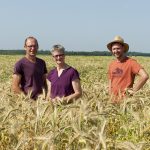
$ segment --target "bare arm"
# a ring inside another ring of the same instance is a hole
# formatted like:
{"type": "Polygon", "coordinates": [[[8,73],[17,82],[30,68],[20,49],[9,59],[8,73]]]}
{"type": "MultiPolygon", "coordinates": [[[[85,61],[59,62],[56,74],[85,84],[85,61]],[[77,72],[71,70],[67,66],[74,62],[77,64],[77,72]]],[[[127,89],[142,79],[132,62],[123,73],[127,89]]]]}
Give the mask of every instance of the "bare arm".
{"type": "Polygon", "coordinates": [[[80,81],[81,80],[77,79],[73,81],[72,80],[72,85],[75,93],[72,94],[66,97],[65,96],[65,100],[67,100],[67,103],[72,102],[73,99],[79,99],[77,98],[81,97],[82,93],[81,84],[80,86],[80,81]]]}
{"type": "Polygon", "coordinates": [[[48,90],[46,98],[46,100],[50,100],[51,87],[51,82],[49,80],[45,80],[47,81],[48,90]]]}
{"type": "Polygon", "coordinates": [[[140,78],[136,84],[135,84],[133,88],[133,92],[136,92],[143,87],[143,86],[149,78],[149,76],[145,70],[144,69],[140,69],[138,73],[138,74],[140,77],[140,78]]]}
{"type": "Polygon", "coordinates": [[[14,93],[21,94],[23,92],[20,87],[21,77],[22,76],[18,74],[14,74],[13,77],[12,85],[12,89],[14,93]]]}

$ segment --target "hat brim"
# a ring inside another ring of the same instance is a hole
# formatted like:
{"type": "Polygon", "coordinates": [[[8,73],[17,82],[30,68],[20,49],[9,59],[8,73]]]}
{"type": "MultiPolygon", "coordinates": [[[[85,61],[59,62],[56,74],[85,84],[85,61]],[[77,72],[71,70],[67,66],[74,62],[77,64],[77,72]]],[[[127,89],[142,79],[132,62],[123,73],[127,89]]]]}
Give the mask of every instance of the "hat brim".
{"type": "Polygon", "coordinates": [[[123,43],[119,41],[113,41],[107,44],[107,48],[111,51],[112,51],[112,44],[115,43],[119,43],[123,45],[124,45],[125,49],[125,52],[128,52],[129,48],[129,45],[127,43],[123,43]]]}

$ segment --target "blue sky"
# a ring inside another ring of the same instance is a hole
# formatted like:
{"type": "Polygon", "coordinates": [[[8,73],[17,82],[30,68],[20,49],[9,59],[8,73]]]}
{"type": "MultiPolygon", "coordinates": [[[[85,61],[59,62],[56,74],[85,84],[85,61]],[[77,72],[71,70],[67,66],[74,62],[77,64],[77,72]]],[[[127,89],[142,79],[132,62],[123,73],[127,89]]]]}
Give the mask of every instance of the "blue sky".
{"type": "Polygon", "coordinates": [[[119,0],[53,0],[0,0],[0,49],[23,49],[23,46],[25,38],[32,35],[36,37],[39,43],[39,47],[44,50],[48,50],[55,44],[61,44],[69,51],[107,51],[106,44],[112,40],[115,35],[121,35],[124,39],[130,46],[130,51],[149,52],[150,36],[150,10],[149,8],[150,4],[150,0],[125,0],[127,1],[119,0]]]}

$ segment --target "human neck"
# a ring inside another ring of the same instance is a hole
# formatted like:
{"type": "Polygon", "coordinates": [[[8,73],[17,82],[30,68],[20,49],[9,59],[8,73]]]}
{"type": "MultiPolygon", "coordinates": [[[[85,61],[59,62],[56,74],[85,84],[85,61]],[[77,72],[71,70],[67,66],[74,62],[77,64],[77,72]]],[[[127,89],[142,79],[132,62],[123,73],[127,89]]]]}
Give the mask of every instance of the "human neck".
{"type": "Polygon", "coordinates": [[[69,66],[68,65],[64,63],[65,64],[61,64],[57,65],[57,70],[60,70],[65,69],[69,66]]]}
{"type": "Polygon", "coordinates": [[[125,55],[121,56],[123,57],[118,57],[117,60],[119,62],[121,62],[125,60],[127,56],[125,55]]]}
{"type": "Polygon", "coordinates": [[[25,57],[30,61],[35,63],[36,61],[36,57],[34,56],[30,56],[26,55],[25,57]]]}

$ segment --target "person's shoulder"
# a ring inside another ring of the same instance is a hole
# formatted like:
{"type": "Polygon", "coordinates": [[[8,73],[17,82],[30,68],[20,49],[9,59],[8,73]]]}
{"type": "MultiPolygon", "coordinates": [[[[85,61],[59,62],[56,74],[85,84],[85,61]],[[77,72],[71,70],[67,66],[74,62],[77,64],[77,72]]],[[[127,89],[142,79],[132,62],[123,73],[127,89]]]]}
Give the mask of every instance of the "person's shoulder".
{"type": "Polygon", "coordinates": [[[111,66],[115,64],[116,62],[117,64],[117,60],[115,59],[113,59],[109,64],[109,66],[111,66]]]}
{"type": "Polygon", "coordinates": [[[36,57],[36,62],[39,64],[41,64],[45,66],[46,64],[46,63],[43,59],[36,57]]]}
{"type": "Polygon", "coordinates": [[[49,72],[48,74],[52,74],[52,73],[56,72],[57,68],[56,70],[56,67],[52,67],[49,72]]]}
{"type": "Polygon", "coordinates": [[[24,57],[21,58],[17,61],[21,62],[26,60],[26,58],[24,57]]]}
{"type": "Polygon", "coordinates": [[[26,58],[24,57],[20,59],[15,63],[14,68],[14,74],[21,74],[22,70],[23,67],[26,61],[26,58]]]}
{"type": "Polygon", "coordinates": [[[25,62],[25,57],[24,57],[20,59],[15,63],[17,64],[21,64],[25,62]]]}
{"type": "Polygon", "coordinates": [[[72,72],[78,72],[77,69],[71,66],[68,66],[68,68],[66,68],[72,72]]]}
{"type": "Polygon", "coordinates": [[[42,58],[36,57],[36,60],[39,62],[44,62],[45,64],[45,62],[42,58]]]}
{"type": "Polygon", "coordinates": [[[69,66],[68,71],[68,73],[72,76],[76,75],[77,76],[78,76],[79,78],[80,74],[77,69],[71,66],[69,66]]]}
{"type": "Polygon", "coordinates": [[[137,60],[133,58],[129,57],[127,57],[128,59],[126,60],[132,63],[137,63],[137,60]]]}
{"type": "Polygon", "coordinates": [[[47,78],[51,78],[49,77],[53,76],[53,73],[54,75],[57,70],[56,67],[52,67],[48,73],[47,76],[47,78]]]}

